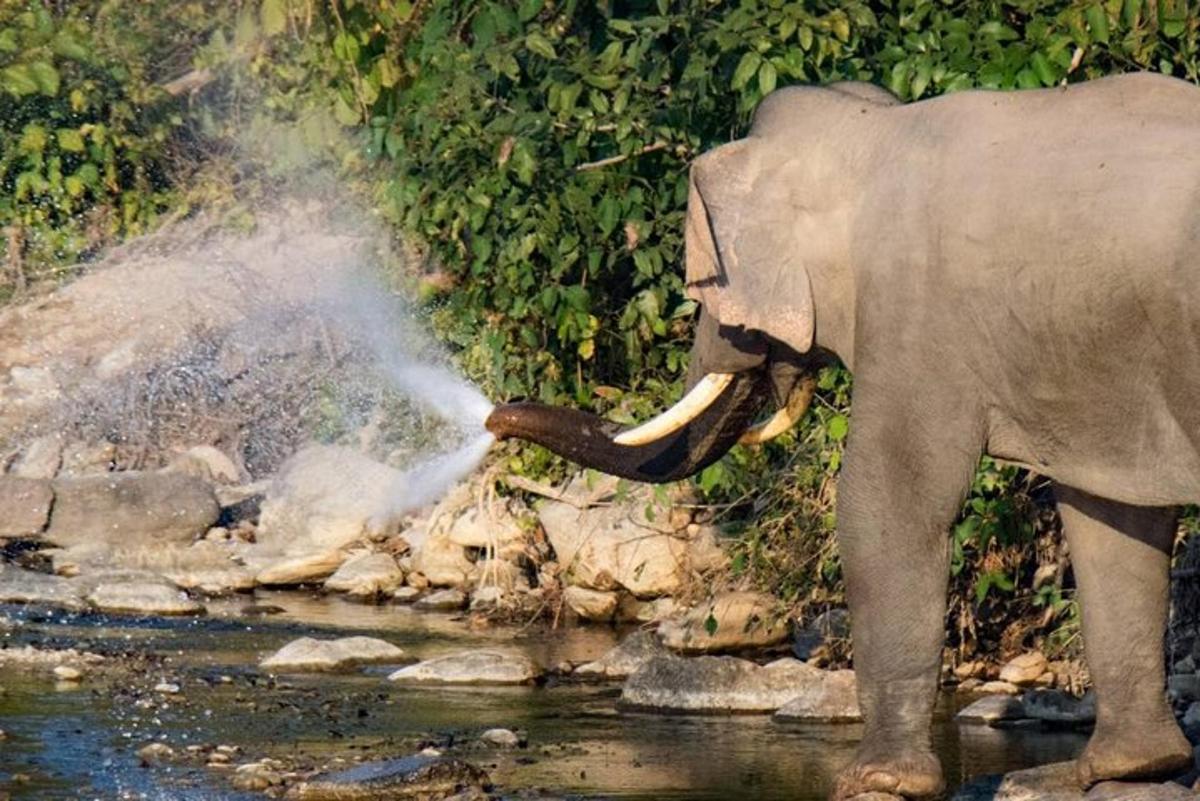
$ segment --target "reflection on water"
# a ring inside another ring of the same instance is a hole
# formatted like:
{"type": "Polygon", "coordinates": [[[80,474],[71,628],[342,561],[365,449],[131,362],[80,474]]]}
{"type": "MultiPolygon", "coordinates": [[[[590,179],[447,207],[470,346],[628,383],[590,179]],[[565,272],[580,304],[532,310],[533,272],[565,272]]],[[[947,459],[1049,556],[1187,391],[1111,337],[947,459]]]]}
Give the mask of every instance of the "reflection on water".
{"type": "MultiPolygon", "coordinates": [[[[276,755],[315,768],[337,757],[387,758],[409,753],[423,742],[471,744],[480,731],[497,725],[527,731],[530,747],[519,751],[465,751],[464,756],[486,768],[502,791],[535,788],[588,798],[655,799],[824,799],[835,772],[851,758],[860,726],[776,724],[763,717],[693,717],[617,713],[618,687],[552,682],[537,688],[411,688],[386,683],[383,668],[342,676],[290,676],[276,683],[256,672],[257,659],[297,636],[351,631],[385,637],[415,659],[482,644],[513,643],[547,665],[596,658],[618,639],[604,627],[559,630],[471,629],[464,621],[394,606],[368,607],[333,599],[283,593],[259,596],[258,603],[277,604],[288,611],[269,618],[239,618],[242,599],[217,604],[210,618],[192,621],[130,621],[94,616],[40,617],[20,608],[5,610],[25,623],[2,638],[5,643],[87,647],[106,654],[134,653],[128,675],[91,677],[76,689],[56,690],[50,680],[0,673],[0,725],[9,735],[0,748],[0,793],[18,799],[132,798],[196,800],[248,798],[229,789],[228,773],[178,764],[155,768],[141,767],[135,751],[151,740],[163,740],[180,751],[190,744],[229,744],[243,747],[242,761],[276,755]],[[168,676],[184,688],[179,696],[158,696],[150,688],[168,676]]],[[[952,699],[946,698],[938,714],[937,743],[953,785],[973,776],[1072,758],[1083,747],[1084,735],[957,726],[950,720],[952,699]]]]}

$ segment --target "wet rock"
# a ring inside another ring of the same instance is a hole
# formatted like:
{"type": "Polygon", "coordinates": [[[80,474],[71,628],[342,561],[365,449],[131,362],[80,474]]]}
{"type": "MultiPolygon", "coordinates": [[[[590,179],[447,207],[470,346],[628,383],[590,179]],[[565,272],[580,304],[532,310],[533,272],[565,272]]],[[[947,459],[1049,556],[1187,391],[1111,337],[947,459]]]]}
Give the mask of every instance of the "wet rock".
{"type": "Polygon", "coordinates": [[[203,480],[228,485],[239,484],[245,477],[242,471],[229,456],[215,447],[207,445],[198,445],[190,448],[176,456],[170,461],[168,469],[194,476],[203,480]]]}
{"type": "Polygon", "coordinates": [[[10,603],[35,604],[76,611],[87,607],[83,597],[83,588],[76,582],[57,576],[29,571],[10,565],[0,564],[0,603],[10,603]]]}
{"type": "Polygon", "coordinates": [[[404,653],[401,649],[383,640],[362,636],[353,636],[329,640],[322,640],[306,637],[292,641],[275,653],[259,662],[261,668],[277,672],[314,672],[344,670],[365,664],[396,663],[403,659],[404,653]]]}
{"type": "Polygon", "coordinates": [[[396,589],[392,595],[392,600],[397,603],[410,604],[416,601],[422,594],[421,590],[411,586],[403,586],[396,589]]]}
{"type": "Polygon", "coordinates": [[[542,675],[542,669],[527,656],[518,652],[494,649],[483,649],[457,652],[430,659],[401,669],[390,675],[389,680],[407,683],[493,685],[515,685],[531,683],[542,675]]]}
{"type": "Polygon", "coordinates": [[[0,665],[6,669],[23,670],[52,673],[54,668],[63,665],[71,665],[83,667],[103,664],[105,658],[96,654],[69,649],[42,649],[31,646],[0,648],[0,665]]]}
{"type": "Polygon", "coordinates": [[[101,611],[122,614],[177,616],[199,615],[205,613],[205,607],[171,584],[151,574],[127,573],[102,574],[96,578],[94,585],[86,597],[87,602],[101,611]]]}
{"type": "Polygon", "coordinates": [[[1196,796],[1189,788],[1173,783],[1145,783],[1109,781],[1100,783],[1087,792],[1085,798],[1089,801],[1196,801],[1196,796]]]}
{"type": "Polygon", "coordinates": [[[490,779],[484,771],[464,761],[451,757],[419,754],[401,759],[364,764],[347,771],[320,776],[297,785],[289,790],[286,797],[292,801],[390,801],[398,799],[409,801],[431,801],[472,789],[481,790],[490,785],[490,779]]]}
{"type": "Polygon", "coordinates": [[[1169,693],[1175,698],[1184,702],[1191,702],[1200,700],[1200,674],[1182,674],[1168,677],[1167,685],[1169,693]]]}
{"type": "Polygon", "coordinates": [[[521,745],[521,739],[516,733],[511,730],[503,728],[495,728],[484,731],[479,738],[482,742],[495,747],[506,748],[515,748],[521,745]]]}
{"type": "Polygon", "coordinates": [[[108,544],[126,548],[145,545],[159,546],[171,543],[189,544],[200,537],[217,522],[220,509],[211,488],[206,482],[187,475],[167,471],[149,472],[131,472],[60,478],[52,482],[54,494],[53,514],[42,538],[62,547],[83,544],[108,544]]]}
{"type": "Polygon", "coordinates": [[[392,554],[380,553],[363,553],[349,558],[323,583],[326,590],[346,593],[352,596],[365,597],[389,596],[403,584],[404,575],[392,554]]]}
{"type": "Polygon", "coordinates": [[[175,756],[175,751],[169,745],[159,742],[154,742],[146,745],[137,750],[137,755],[144,765],[151,765],[156,764],[170,760],[175,756]]]}
{"type": "Polygon", "coordinates": [[[639,631],[630,635],[599,659],[579,666],[573,671],[573,675],[588,678],[611,679],[624,679],[634,673],[652,659],[668,654],[655,633],[650,631],[639,631]]]}
{"type": "Polygon", "coordinates": [[[51,479],[56,476],[62,463],[63,442],[58,434],[49,434],[35,439],[25,448],[10,469],[10,475],[28,479],[51,479]]]}
{"type": "Polygon", "coordinates": [[[447,537],[450,542],[460,547],[482,549],[501,559],[511,559],[523,553],[527,535],[513,506],[496,502],[488,510],[473,505],[456,518],[450,526],[447,537]]]}
{"type": "Polygon", "coordinates": [[[1021,700],[1021,706],[1025,717],[1038,720],[1048,724],[1062,726],[1075,726],[1093,723],[1096,718],[1096,701],[1094,692],[1089,692],[1080,699],[1059,690],[1034,690],[1025,693],[1021,700]]]}
{"type": "Polygon", "coordinates": [[[773,712],[798,696],[817,688],[822,680],[822,671],[791,658],[778,660],[763,666],[739,658],[707,656],[693,657],[660,656],[651,660],[630,677],[623,688],[620,702],[624,707],[687,712],[773,712]]]}
{"type": "Polygon", "coordinates": [[[617,611],[619,599],[617,593],[591,590],[582,587],[570,586],[564,590],[563,597],[567,606],[581,618],[585,620],[601,622],[608,622],[612,620],[617,611]]]}
{"type": "Polygon", "coordinates": [[[664,645],[671,649],[688,653],[702,653],[764,647],[780,643],[788,638],[787,624],[774,613],[774,599],[759,593],[749,592],[728,592],[719,595],[702,605],[694,608],[678,619],[665,621],[659,626],[659,633],[664,645]]]}
{"type": "Polygon", "coordinates": [[[975,688],[976,692],[989,695],[1019,695],[1021,691],[1020,688],[1013,684],[1005,681],[989,681],[981,684],[975,688]]]}
{"type": "Polygon", "coordinates": [[[256,549],[247,555],[247,563],[256,569],[256,583],[265,586],[295,586],[320,582],[332,575],[346,561],[346,554],[339,550],[322,551],[288,558],[268,555],[264,557],[261,550],[256,549]]]}
{"type": "Polygon", "coordinates": [[[952,797],[951,801],[1194,801],[1195,797],[1186,787],[1178,784],[1106,782],[1097,785],[1086,793],[1080,790],[1075,779],[1075,762],[1061,762],[1009,773],[1002,776],[988,776],[975,779],[963,785],[952,797]]]}
{"type": "Polygon", "coordinates": [[[980,723],[990,725],[1010,721],[1022,719],[1026,717],[1023,705],[1020,699],[1010,695],[989,695],[975,701],[957,713],[955,717],[958,721],[966,723],[980,723]]]}
{"type": "Polygon", "coordinates": [[[825,722],[832,723],[857,722],[862,720],[862,714],[858,703],[856,678],[853,670],[822,671],[821,681],[791,700],[775,712],[774,718],[779,721],[825,722]]]}
{"type": "Polygon", "coordinates": [[[1047,672],[1048,664],[1046,657],[1041,652],[1028,652],[1011,660],[1000,669],[999,680],[1013,684],[1019,687],[1034,685],[1047,672]]]}
{"type": "Polygon", "coordinates": [[[283,465],[269,487],[261,507],[258,542],[288,555],[296,555],[336,550],[361,540],[381,539],[398,529],[396,494],[403,489],[403,473],[345,447],[326,445],[311,445],[300,450],[283,465]]]}
{"type": "Polygon", "coordinates": [[[283,784],[283,777],[278,771],[273,760],[264,760],[237,766],[231,781],[235,789],[251,792],[261,791],[283,784]]]}
{"type": "Polygon", "coordinates": [[[54,494],[48,481],[4,475],[0,477],[0,537],[13,538],[39,538],[50,518],[50,513],[54,500],[54,494]]]}
{"type": "Polygon", "coordinates": [[[466,596],[461,590],[455,589],[443,589],[432,593],[416,601],[413,607],[426,611],[460,611],[468,604],[466,596]]]}
{"type": "Polygon", "coordinates": [[[160,682],[153,687],[153,691],[158,693],[170,695],[179,694],[181,691],[181,686],[176,682],[160,682]]]}
{"type": "Polygon", "coordinates": [[[55,678],[60,681],[69,682],[78,682],[82,679],[83,675],[82,671],[78,668],[66,665],[58,665],[52,671],[55,678]]]}

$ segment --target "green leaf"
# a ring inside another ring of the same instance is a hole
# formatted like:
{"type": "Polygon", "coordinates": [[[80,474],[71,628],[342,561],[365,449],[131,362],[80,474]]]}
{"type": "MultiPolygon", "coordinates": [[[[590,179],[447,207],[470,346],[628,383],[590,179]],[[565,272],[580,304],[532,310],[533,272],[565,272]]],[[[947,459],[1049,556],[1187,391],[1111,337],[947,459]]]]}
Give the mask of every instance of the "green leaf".
{"type": "Polygon", "coordinates": [[[737,90],[743,88],[757,71],[762,61],[760,54],[754,51],[749,51],[744,54],[736,67],[731,84],[731,88],[737,90]]]}
{"type": "Polygon", "coordinates": [[[758,80],[760,91],[764,96],[769,94],[776,88],[777,78],[777,72],[775,66],[769,61],[763,61],[758,71],[758,80]]]}
{"type": "Polygon", "coordinates": [[[260,24],[264,33],[268,36],[278,35],[286,31],[287,25],[287,9],[284,0],[263,0],[260,10],[260,24]]]}
{"type": "Polygon", "coordinates": [[[521,0],[517,13],[520,22],[526,23],[534,19],[542,9],[544,5],[544,0],[521,0]]]}
{"type": "Polygon", "coordinates": [[[334,116],[337,121],[344,126],[355,126],[362,122],[362,117],[359,111],[346,102],[346,100],[339,95],[335,101],[334,106],[334,116]]]}
{"type": "Polygon", "coordinates": [[[1094,4],[1085,9],[1085,16],[1092,39],[1105,44],[1109,44],[1109,29],[1107,13],[1103,6],[1099,4],[1094,4]]]}
{"type": "Polygon", "coordinates": [[[1052,86],[1057,83],[1058,77],[1056,72],[1044,53],[1038,51],[1033,54],[1030,62],[1035,74],[1044,86],[1052,86]]]}
{"type": "Polygon", "coordinates": [[[58,71],[51,63],[39,61],[29,65],[30,71],[40,90],[44,95],[51,96],[57,95],[60,85],[60,76],[58,71]]]}
{"type": "Polygon", "coordinates": [[[719,626],[718,622],[714,615],[710,612],[704,622],[704,627],[709,637],[715,636],[719,626]]]}
{"type": "Polygon", "coordinates": [[[0,85],[9,93],[18,97],[36,93],[40,87],[26,64],[9,66],[0,72],[0,85]]]}
{"type": "Polygon", "coordinates": [[[849,424],[847,417],[841,414],[837,414],[830,418],[827,427],[828,436],[835,442],[840,442],[845,438],[848,432],[849,424]]]}
{"type": "Polygon", "coordinates": [[[85,146],[83,138],[80,132],[75,129],[59,129],[57,132],[57,138],[59,146],[62,150],[70,152],[83,152],[85,146]]]}
{"type": "Polygon", "coordinates": [[[534,31],[526,36],[525,43],[527,49],[536,54],[548,59],[557,59],[557,54],[555,49],[549,40],[542,33],[534,31]]]}

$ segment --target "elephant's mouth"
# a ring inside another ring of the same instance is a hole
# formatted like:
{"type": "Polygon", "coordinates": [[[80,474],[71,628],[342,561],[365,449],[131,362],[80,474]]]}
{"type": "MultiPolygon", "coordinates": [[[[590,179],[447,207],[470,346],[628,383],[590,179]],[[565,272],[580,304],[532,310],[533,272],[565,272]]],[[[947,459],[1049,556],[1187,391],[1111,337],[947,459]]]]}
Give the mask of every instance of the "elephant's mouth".
{"type": "Polygon", "coordinates": [[[766,370],[751,370],[737,373],[713,374],[704,377],[677,405],[642,426],[622,432],[617,424],[582,411],[528,402],[506,404],[495,408],[485,425],[498,438],[516,437],[539,443],[562,457],[602,472],[642,482],[661,483],[681,480],[702,470],[720,458],[737,442],[757,444],[781,433],[802,417],[813,394],[813,382],[803,381],[785,405],[766,422],[750,428],[771,394],[766,370]]]}

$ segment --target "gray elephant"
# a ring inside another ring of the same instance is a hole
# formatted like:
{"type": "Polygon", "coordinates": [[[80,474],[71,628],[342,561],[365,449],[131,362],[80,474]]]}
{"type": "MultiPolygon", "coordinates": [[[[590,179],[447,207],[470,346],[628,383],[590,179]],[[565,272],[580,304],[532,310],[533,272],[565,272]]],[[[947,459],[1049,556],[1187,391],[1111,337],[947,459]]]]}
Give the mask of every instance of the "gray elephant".
{"type": "Polygon", "coordinates": [[[854,83],[779,90],[763,101],[748,136],[707,153],[692,166],[686,237],[686,287],[703,309],[693,353],[693,388],[675,408],[636,430],[621,432],[590,414],[529,404],[500,406],[488,422],[495,434],[533,439],[578,462],[643,481],[670,481],[703,469],[740,439],[759,442],[799,418],[812,388],[805,372],[836,356],[854,373],[853,416],[837,498],[838,541],[846,580],[865,733],[856,760],[838,779],[835,798],[876,790],[915,797],[937,794],[945,784],[929,738],[938,683],[950,552],[948,535],[982,453],[1023,464],[1053,479],[1081,596],[1086,655],[1099,698],[1096,729],[1076,768],[1081,783],[1166,776],[1192,765],[1192,751],[1165,701],[1163,651],[1170,560],[1179,504],[1200,501],[1200,130],[1200,89],[1180,80],[1136,73],[1060,88],[1004,93],[974,90],[903,106],[879,88],[854,83]],[[783,407],[765,424],[745,431],[771,399],[783,407]]]}

